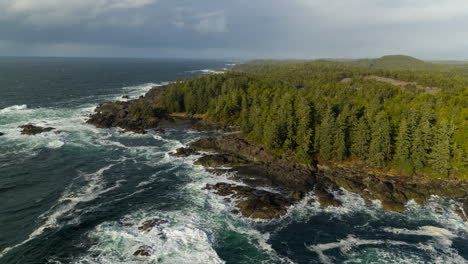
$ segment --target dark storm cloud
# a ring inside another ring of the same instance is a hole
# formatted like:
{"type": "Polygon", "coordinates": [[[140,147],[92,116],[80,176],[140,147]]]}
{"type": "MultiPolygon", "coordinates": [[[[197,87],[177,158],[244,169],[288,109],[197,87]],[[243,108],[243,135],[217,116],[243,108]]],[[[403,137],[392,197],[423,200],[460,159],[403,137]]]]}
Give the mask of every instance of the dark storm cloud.
{"type": "Polygon", "coordinates": [[[448,0],[444,1],[430,0],[411,1],[353,0],[342,1],[334,0],[201,0],[197,1],[181,0],[0,0],[0,55],[116,56],[241,57],[364,57],[395,53],[402,53],[429,58],[468,58],[467,42],[468,2],[461,0],[448,0]]]}

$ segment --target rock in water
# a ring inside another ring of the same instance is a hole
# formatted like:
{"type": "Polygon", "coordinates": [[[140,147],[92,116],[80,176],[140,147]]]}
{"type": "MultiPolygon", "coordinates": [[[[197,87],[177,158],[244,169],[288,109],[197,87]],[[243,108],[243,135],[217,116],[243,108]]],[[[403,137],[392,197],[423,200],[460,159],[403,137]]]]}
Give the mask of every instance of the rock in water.
{"type": "Polygon", "coordinates": [[[158,128],[154,130],[156,132],[154,133],[161,134],[165,134],[166,132],[164,129],[158,128]]]}
{"type": "Polygon", "coordinates": [[[144,231],[149,232],[152,228],[156,226],[161,226],[159,225],[168,223],[168,221],[163,219],[153,218],[155,219],[148,220],[144,222],[143,222],[142,226],[138,227],[138,229],[144,231]]]}
{"type": "Polygon", "coordinates": [[[246,217],[262,219],[272,219],[280,217],[287,213],[287,208],[296,202],[291,196],[280,193],[275,193],[250,187],[226,183],[219,183],[212,185],[208,183],[204,189],[214,190],[217,195],[224,196],[231,196],[237,200],[236,206],[241,214],[246,217]]]}
{"type": "Polygon", "coordinates": [[[179,157],[187,157],[191,155],[198,155],[199,153],[190,148],[186,148],[182,147],[183,148],[178,148],[175,153],[171,153],[169,154],[170,156],[179,157]]]}
{"type": "Polygon", "coordinates": [[[218,167],[229,166],[229,167],[242,165],[250,163],[248,161],[242,158],[233,155],[227,154],[216,154],[214,155],[207,155],[202,157],[196,161],[195,161],[194,165],[201,165],[207,167],[218,167]]]}
{"type": "Polygon", "coordinates": [[[1,132],[0,131],[0,136],[3,136],[5,134],[1,132]]]}
{"type": "Polygon", "coordinates": [[[142,246],[138,248],[133,254],[135,256],[143,256],[148,257],[146,256],[151,256],[152,250],[153,249],[149,246],[142,246]]]}
{"type": "Polygon", "coordinates": [[[36,126],[29,124],[27,125],[25,125],[18,127],[24,130],[21,131],[22,136],[23,135],[34,135],[46,132],[48,132],[55,129],[56,128],[50,127],[45,127],[36,126]]]}

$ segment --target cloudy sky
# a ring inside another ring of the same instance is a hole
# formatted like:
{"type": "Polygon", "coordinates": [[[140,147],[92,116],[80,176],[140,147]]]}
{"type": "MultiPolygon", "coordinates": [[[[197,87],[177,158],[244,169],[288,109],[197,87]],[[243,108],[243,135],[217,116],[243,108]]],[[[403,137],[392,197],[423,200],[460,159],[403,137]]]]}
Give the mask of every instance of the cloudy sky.
{"type": "Polygon", "coordinates": [[[405,54],[427,59],[468,59],[468,0],[247,0],[0,0],[0,55],[51,56],[159,57],[262,58],[314,58],[333,57],[338,58],[377,57],[387,54],[405,54]]]}

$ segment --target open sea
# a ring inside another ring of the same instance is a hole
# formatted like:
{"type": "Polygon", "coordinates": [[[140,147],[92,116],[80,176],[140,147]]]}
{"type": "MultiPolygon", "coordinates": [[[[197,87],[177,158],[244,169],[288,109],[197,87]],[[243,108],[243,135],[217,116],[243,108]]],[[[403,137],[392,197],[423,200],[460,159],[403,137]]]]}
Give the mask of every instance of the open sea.
{"type": "Polygon", "coordinates": [[[198,138],[217,134],[191,131],[184,127],[168,129],[164,135],[153,134],[139,135],[130,133],[120,134],[117,129],[99,129],[84,123],[97,104],[108,101],[123,100],[122,95],[137,98],[154,86],[198,74],[207,74],[208,69],[228,67],[229,61],[202,60],[47,58],[0,58],[0,132],[5,133],[0,138],[0,264],[59,263],[102,264],[135,263],[203,264],[216,263],[434,263],[468,263],[468,225],[454,211],[455,202],[434,197],[422,207],[410,202],[404,214],[384,212],[378,201],[369,207],[359,196],[345,191],[338,195],[344,207],[320,209],[318,204],[307,205],[305,201],[290,208],[289,213],[280,219],[269,221],[257,221],[231,214],[232,205],[203,188],[206,184],[230,180],[207,172],[200,166],[192,165],[196,157],[182,158],[169,157],[168,153],[198,138]],[[17,126],[29,124],[55,127],[60,133],[51,132],[32,136],[22,136],[17,126]],[[146,233],[138,229],[145,220],[161,218],[168,221],[146,233]],[[151,252],[151,256],[136,256],[132,254],[143,245],[151,252]]]}

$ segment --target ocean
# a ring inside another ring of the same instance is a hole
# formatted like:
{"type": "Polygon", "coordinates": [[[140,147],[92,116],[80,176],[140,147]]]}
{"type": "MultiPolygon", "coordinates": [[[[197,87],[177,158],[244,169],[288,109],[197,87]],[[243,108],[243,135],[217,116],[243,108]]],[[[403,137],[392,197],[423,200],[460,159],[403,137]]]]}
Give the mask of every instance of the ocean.
{"type": "Polygon", "coordinates": [[[412,202],[407,205],[408,210],[404,214],[384,212],[378,200],[369,206],[357,195],[344,191],[337,193],[343,207],[322,209],[316,204],[308,205],[305,200],[289,209],[288,214],[279,219],[266,221],[248,219],[231,213],[232,204],[202,187],[208,183],[229,182],[229,179],[213,175],[193,163],[196,157],[176,158],[167,154],[196,139],[221,133],[192,131],[186,127],[168,128],[165,134],[118,134],[119,129],[99,129],[84,123],[97,104],[109,101],[124,100],[123,96],[137,98],[152,87],[199,74],[211,73],[208,69],[228,67],[232,62],[219,60],[146,59],[45,58],[0,58],[0,132],[5,133],[0,138],[0,264],[57,263],[204,263],[468,263],[468,225],[453,211],[456,202],[434,197],[421,207],[412,202]],[[22,136],[17,126],[29,124],[55,127],[60,133],[51,132],[32,136],[22,136]],[[156,218],[168,221],[147,232],[137,229],[146,221],[156,218]],[[140,247],[147,249],[152,256],[133,256],[140,247]]]}

